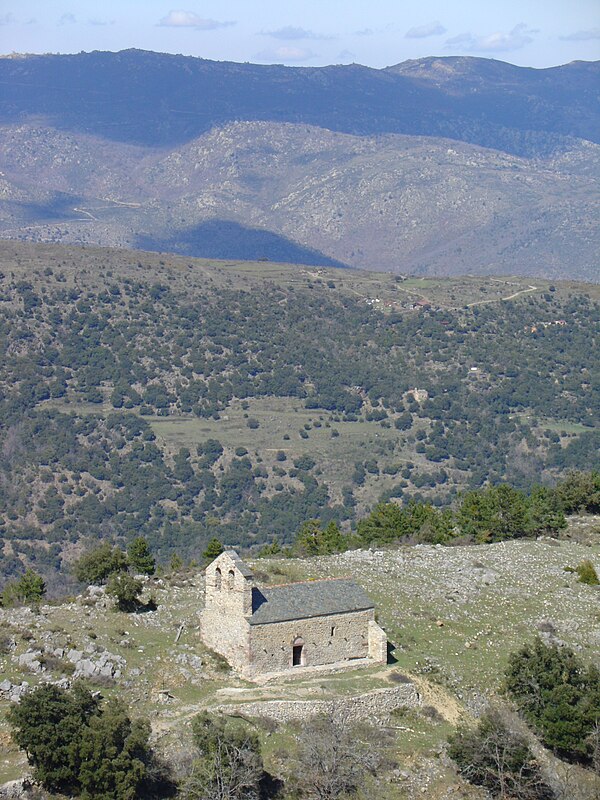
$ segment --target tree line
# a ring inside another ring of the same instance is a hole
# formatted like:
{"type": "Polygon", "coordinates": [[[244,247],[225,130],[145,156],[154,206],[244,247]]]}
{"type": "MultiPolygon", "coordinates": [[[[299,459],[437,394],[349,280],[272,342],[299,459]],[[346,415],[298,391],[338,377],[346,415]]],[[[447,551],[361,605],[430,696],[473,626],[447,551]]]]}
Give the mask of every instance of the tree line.
{"type": "Polygon", "coordinates": [[[567,515],[581,512],[600,513],[600,472],[571,472],[554,487],[534,486],[529,493],[505,483],[467,492],[458,499],[454,507],[439,509],[430,504],[411,501],[403,505],[392,502],[379,503],[369,515],[359,521],[355,532],[344,533],[334,521],[324,525],[318,519],[306,521],[298,531],[291,546],[284,548],[277,539],[259,549],[259,555],[306,556],[327,555],[361,547],[378,546],[400,543],[450,544],[459,542],[488,543],[527,537],[556,534],[567,526],[567,515]]]}

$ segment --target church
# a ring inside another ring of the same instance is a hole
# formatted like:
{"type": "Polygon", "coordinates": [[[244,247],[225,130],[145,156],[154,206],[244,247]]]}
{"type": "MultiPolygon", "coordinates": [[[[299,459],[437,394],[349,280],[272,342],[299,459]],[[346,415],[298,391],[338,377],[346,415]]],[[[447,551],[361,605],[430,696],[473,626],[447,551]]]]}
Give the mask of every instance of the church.
{"type": "Polygon", "coordinates": [[[349,579],[333,579],[309,581],[276,586],[258,586],[250,569],[234,550],[222,552],[206,569],[206,603],[201,615],[201,638],[208,647],[225,657],[232,667],[247,677],[290,670],[300,671],[305,667],[346,666],[350,663],[363,664],[387,663],[387,637],[375,620],[375,606],[359,584],[349,579]]]}

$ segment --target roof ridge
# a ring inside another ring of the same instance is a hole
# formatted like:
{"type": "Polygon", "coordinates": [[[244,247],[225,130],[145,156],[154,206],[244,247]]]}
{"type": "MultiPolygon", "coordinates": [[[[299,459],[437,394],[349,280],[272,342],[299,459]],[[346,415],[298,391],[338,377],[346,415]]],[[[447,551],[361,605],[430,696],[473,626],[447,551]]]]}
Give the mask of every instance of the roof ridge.
{"type": "Polygon", "coordinates": [[[256,588],[263,588],[267,589],[301,585],[311,585],[319,583],[332,582],[346,580],[355,580],[352,576],[348,575],[349,576],[342,576],[326,578],[311,579],[303,581],[292,581],[287,583],[277,584],[261,584],[261,586],[256,588]]]}

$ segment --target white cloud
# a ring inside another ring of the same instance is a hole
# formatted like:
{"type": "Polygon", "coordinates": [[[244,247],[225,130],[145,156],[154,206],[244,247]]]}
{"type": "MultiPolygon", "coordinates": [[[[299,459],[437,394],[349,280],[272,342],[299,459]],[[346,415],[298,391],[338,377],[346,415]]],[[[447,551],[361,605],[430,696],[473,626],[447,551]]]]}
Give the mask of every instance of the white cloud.
{"type": "Polygon", "coordinates": [[[192,28],[207,31],[231,26],[236,23],[233,21],[220,21],[203,18],[193,12],[181,10],[172,10],[158,22],[158,26],[181,28],[192,28]]]}
{"type": "Polygon", "coordinates": [[[74,24],[78,21],[73,13],[64,13],[60,18],[58,24],[61,25],[74,24]]]}
{"type": "Polygon", "coordinates": [[[487,35],[475,35],[469,32],[461,34],[446,41],[446,46],[450,49],[457,49],[469,52],[506,52],[520,49],[533,41],[532,34],[538,33],[538,29],[530,29],[525,23],[520,23],[507,33],[497,32],[487,35]]]}
{"type": "Polygon", "coordinates": [[[285,45],[272,49],[264,50],[254,56],[258,61],[272,63],[303,62],[315,57],[315,55],[310,49],[306,48],[285,45]]]}
{"type": "Polygon", "coordinates": [[[424,38],[445,34],[447,29],[438,21],[436,21],[425,25],[414,27],[408,30],[405,35],[405,38],[424,38]]]}
{"type": "Polygon", "coordinates": [[[340,63],[349,61],[353,60],[357,57],[356,54],[348,49],[344,49],[338,54],[337,58],[340,63]]]}
{"type": "Polygon", "coordinates": [[[13,14],[12,13],[8,13],[0,17],[0,25],[6,25],[15,24],[17,21],[13,14]]]}
{"type": "Polygon", "coordinates": [[[366,28],[359,30],[355,31],[355,35],[357,36],[366,37],[371,36],[375,34],[375,31],[371,28],[366,28]]]}
{"type": "Polygon", "coordinates": [[[106,26],[113,25],[115,24],[115,20],[105,20],[94,18],[89,20],[89,24],[93,26],[106,26]]]}
{"type": "Polygon", "coordinates": [[[562,41],[587,41],[600,39],[600,27],[587,30],[582,30],[559,37],[562,41]]]}
{"type": "Polygon", "coordinates": [[[270,37],[278,39],[291,41],[304,39],[315,40],[330,40],[334,37],[322,34],[319,34],[301,27],[290,26],[286,26],[279,29],[271,31],[261,31],[262,35],[270,36],[270,37]]]}

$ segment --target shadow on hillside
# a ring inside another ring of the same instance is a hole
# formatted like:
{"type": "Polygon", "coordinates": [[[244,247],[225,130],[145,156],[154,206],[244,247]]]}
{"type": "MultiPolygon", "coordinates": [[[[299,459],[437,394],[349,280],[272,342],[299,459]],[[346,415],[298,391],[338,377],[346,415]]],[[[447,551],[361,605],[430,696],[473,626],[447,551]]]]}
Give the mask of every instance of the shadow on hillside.
{"type": "Polygon", "coordinates": [[[166,252],[196,257],[254,261],[259,260],[320,266],[326,266],[347,268],[348,265],[331,258],[316,250],[305,247],[283,236],[268,230],[248,227],[232,221],[216,219],[177,232],[171,237],[161,238],[146,234],[141,234],[136,238],[135,247],[144,250],[166,252]]]}

